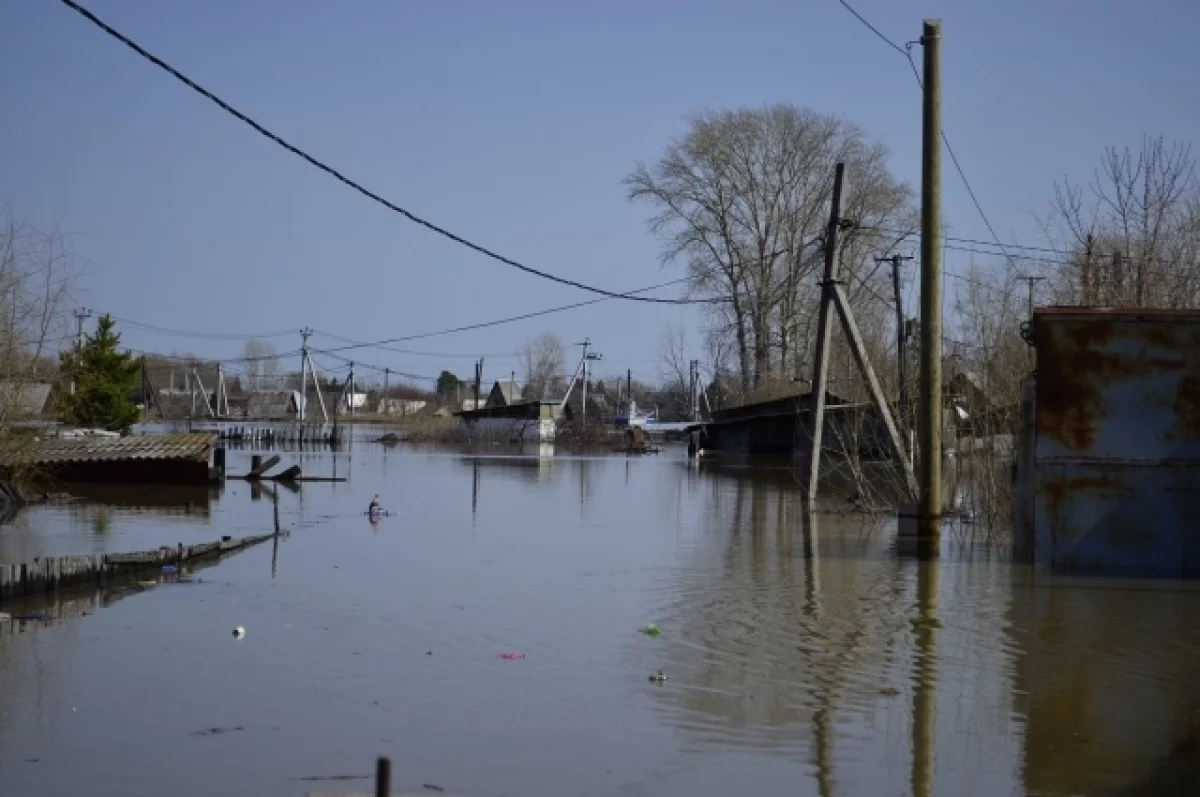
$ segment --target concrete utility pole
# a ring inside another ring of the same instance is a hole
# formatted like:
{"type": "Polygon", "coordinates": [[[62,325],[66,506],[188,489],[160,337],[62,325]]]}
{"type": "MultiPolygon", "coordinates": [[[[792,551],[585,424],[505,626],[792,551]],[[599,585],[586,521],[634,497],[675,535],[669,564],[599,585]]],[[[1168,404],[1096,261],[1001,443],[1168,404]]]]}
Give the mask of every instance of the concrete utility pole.
{"type": "Polygon", "coordinates": [[[590,340],[585,338],[585,340],[582,344],[583,352],[581,367],[582,372],[581,417],[581,425],[586,428],[587,393],[588,383],[588,349],[590,344],[590,340]]]}
{"type": "MultiPolygon", "coordinates": [[[[306,421],[307,389],[306,391],[307,379],[307,372],[309,360],[309,354],[308,339],[313,334],[310,328],[305,327],[301,330],[302,340],[302,364],[299,395],[299,402],[298,415],[301,422],[306,421]]],[[[314,383],[317,381],[314,373],[314,383]]],[[[319,395],[319,383],[317,387],[319,395]]]]}
{"type": "Polygon", "coordinates": [[[351,417],[355,415],[355,399],[356,389],[354,385],[354,362],[349,362],[349,371],[346,384],[344,386],[344,393],[346,394],[351,417]]]}
{"type": "Polygon", "coordinates": [[[836,310],[852,354],[886,430],[892,454],[903,470],[906,484],[911,494],[918,493],[918,487],[889,404],[872,367],[839,273],[838,232],[844,226],[854,226],[852,221],[841,218],[841,204],[844,176],[844,164],[839,162],[836,166],[829,226],[826,236],[825,270],[823,279],[811,405],[810,441],[812,446],[807,497],[810,502],[816,500],[821,455],[829,366],[832,313],[836,310]]]}
{"type": "Polygon", "coordinates": [[[942,442],[942,392],[941,343],[942,337],[941,150],[942,146],[941,101],[940,20],[926,19],[920,43],[924,46],[923,83],[923,127],[921,213],[921,356],[919,425],[920,437],[920,459],[918,541],[924,544],[925,555],[936,555],[940,533],[942,442]]]}
{"type": "Polygon", "coordinates": [[[838,238],[841,220],[841,207],[844,173],[844,163],[836,163],[830,214],[825,234],[824,275],[822,283],[822,299],[819,309],[812,395],[810,410],[810,434],[811,448],[808,475],[807,498],[811,503],[817,499],[823,432],[823,418],[825,409],[829,364],[830,337],[832,333],[833,289],[839,277],[839,253],[838,238]]]}
{"type": "MultiPolygon", "coordinates": [[[[77,336],[75,357],[74,359],[77,370],[81,363],[81,354],[84,340],[83,325],[85,319],[91,317],[92,311],[86,308],[81,308],[73,312],[77,322],[77,336]]],[[[70,383],[70,392],[73,396],[76,391],[76,383],[73,377],[70,383]]]]}

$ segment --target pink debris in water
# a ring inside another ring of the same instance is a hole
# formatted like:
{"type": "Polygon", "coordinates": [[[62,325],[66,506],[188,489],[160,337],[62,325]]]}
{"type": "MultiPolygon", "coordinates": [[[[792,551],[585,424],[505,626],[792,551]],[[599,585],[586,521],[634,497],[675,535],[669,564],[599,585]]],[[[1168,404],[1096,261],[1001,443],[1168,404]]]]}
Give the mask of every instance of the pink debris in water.
{"type": "Polygon", "coordinates": [[[506,652],[499,655],[499,658],[507,660],[520,660],[525,659],[525,654],[521,653],[511,652],[506,652]]]}

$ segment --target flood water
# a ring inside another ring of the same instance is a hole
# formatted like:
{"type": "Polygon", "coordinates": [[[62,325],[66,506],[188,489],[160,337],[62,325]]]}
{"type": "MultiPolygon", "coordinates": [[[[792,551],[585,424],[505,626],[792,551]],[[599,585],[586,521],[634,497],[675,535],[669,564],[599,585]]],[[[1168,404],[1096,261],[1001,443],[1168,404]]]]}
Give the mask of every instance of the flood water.
{"type": "MultiPolygon", "coordinates": [[[[348,453],[282,454],[310,474],[348,476],[348,481],[278,491],[278,517],[290,536],[237,554],[181,583],[113,596],[80,595],[49,609],[61,619],[0,625],[0,795],[259,797],[372,789],[371,780],[327,780],[331,776],[368,776],[380,754],[391,757],[395,790],[487,796],[641,795],[1194,795],[1200,790],[1200,592],[1184,584],[1049,578],[1009,565],[1007,551],[971,543],[970,527],[947,533],[941,562],[920,564],[895,552],[894,526],[884,519],[803,511],[789,471],[688,463],[681,450],[637,458],[480,454],[356,443],[348,453]],[[373,525],[362,512],[375,492],[392,514],[373,525]],[[659,626],[658,638],[638,633],[647,622],[659,626]]],[[[102,504],[34,508],[0,530],[0,561],[27,561],[36,556],[134,550],[272,530],[274,503],[232,480],[221,491],[144,491],[102,504]]],[[[230,452],[230,472],[243,470],[249,452],[230,452]]]]}

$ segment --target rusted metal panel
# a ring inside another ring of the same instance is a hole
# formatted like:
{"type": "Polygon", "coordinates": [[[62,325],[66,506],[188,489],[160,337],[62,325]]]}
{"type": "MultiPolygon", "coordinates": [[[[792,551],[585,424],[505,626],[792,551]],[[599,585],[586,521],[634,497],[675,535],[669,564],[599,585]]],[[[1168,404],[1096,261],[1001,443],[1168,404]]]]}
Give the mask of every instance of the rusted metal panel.
{"type": "Polygon", "coordinates": [[[1059,569],[1200,578],[1200,312],[1096,310],[1053,308],[1035,312],[1034,339],[1037,349],[1036,396],[1031,406],[1023,402],[1023,413],[1034,415],[1036,440],[1032,473],[1022,467],[1018,477],[1017,494],[1032,493],[1034,559],[1059,569]]]}
{"type": "Polygon", "coordinates": [[[1037,455],[1039,459],[1071,457],[1152,461],[1185,459],[1200,462],[1200,313],[1086,312],[1041,309],[1035,313],[1035,337],[1037,348],[1037,455]]]}
{"type": "Polygon", "coordinates": [[[1085,572],[1187,578],[1200,578],[1200,468],[1184,465],[1117,462],[1103,463],[1039,463],[1037,492],[1035,501],[1036,561],[1059,569],[1085,572]]]}

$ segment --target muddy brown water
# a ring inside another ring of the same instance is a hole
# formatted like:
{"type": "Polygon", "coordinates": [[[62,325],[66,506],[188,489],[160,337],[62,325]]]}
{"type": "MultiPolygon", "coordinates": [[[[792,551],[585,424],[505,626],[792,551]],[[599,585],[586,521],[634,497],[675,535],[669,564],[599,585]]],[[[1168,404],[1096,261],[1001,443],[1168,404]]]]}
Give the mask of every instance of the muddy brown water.
{"type": "MultiPolygon", "coordinates": [[[[419,793],[427,783],[461,795],[1075,795],[1191,795],[1200,781],[1200,594],[1187,584],[1042,577],[1008,564],[1006,551],[973,543],[969,527],[948,534],[942,561],[925,566],[895,553],[892,524],[882,519],[827,513],[806,524],[795,482],[786,470],[687,463],[680,448],[651,457],[500,455],[356,444],[351,451],[283,454],[312,474],[345,475],[346,483],[316,483],[279,493],[279,517],[291,536],[230,558],[188,582],[105,595],[76,595],[47,610],[63,619],[0,625],[0,795],[259,796],[371,789],[371,782],[328,778],[371,774],[376,755],[391,756],[394,789],[419,793]],[[372,524],[363,512],[375,492],[392,514],[372,524]],[[648,622],[659,626],[658,638],[637,633],[648,622]]],[[[35,508],[0,530],[0,560],[146,548],[270,530],[273,500],[233,481],[222,490],[101,494],[109,503],[35,508]]],[[[250,452],[230,454],[233,471],[250,452]]]]}

